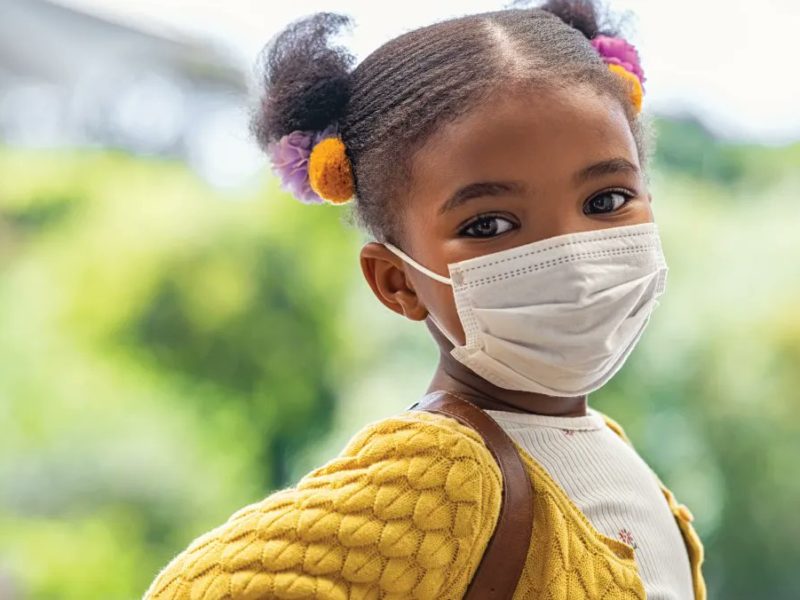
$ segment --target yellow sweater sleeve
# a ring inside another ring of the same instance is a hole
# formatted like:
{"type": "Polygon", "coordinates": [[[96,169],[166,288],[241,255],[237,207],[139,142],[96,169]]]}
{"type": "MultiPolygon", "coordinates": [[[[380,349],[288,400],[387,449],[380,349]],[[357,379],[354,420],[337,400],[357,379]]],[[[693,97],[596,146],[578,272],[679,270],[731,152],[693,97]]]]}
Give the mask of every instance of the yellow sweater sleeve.
{"type": "Polygon", "coordinates": [[[451,599],[462,598],[496,524],[501,500],[501,474],[489,451],[476,432],[447,417],[417,410],[368,425],[355,435],[337,457],[303,477],[295,487],[282,490],[236,512],[222,525],[196,539],[161,571],[145,595],[145,600],[345,599],[451,599]]]}

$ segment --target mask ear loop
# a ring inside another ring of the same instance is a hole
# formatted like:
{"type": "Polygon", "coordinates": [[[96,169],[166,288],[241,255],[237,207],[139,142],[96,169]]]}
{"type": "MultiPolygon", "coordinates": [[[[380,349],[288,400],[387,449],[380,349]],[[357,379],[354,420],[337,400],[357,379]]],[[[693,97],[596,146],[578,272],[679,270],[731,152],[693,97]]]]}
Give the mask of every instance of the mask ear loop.
{"type": "Polygon", "coordinates": [[[413,266],[418,270],[432,278],[444,284],[452,286],[452,281],[448,278],[438,274],[425,267],[414,260],[409,256],[393,245],[385,241],[384,245],[391,251],[409,264],[413,266]]]}
{"type": "MultiPolygon", "coordinates": [[[[387,242],[383,243],[387,248],[406,262],[430,277],[447,285],[452,286],[452,280],[436,273],[418,263],[395,246],[387,242]]],[[[454,339],[439,322],[433,314],[429,311],[429,317],[436,327],[451,343],[455,348],[460,346],[458,340],[454,339]]]]}

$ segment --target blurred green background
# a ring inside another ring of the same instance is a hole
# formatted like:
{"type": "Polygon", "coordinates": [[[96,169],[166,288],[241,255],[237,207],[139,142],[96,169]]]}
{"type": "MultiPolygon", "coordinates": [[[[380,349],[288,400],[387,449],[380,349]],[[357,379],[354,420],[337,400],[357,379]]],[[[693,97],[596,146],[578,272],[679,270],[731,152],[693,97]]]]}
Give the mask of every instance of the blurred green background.
{"type": "MultiPolygon", "coordinates": [[[[342,207],[302,205],[280,190],[261,157],[256,179],[246,186],[219,186],[242,162],[218,131],[245,128],[225,120],[224,100],[239,102],[245,85],[216,54],[98,21],[82,21],[83,43],[99,45],[72,56],[65,45],[40,64],[61,63],[59,76],[121,38],[151,54],[136,53],[148,78],[109,110],[97,110],[99,96],[77,92],[85,139],[77,143],[47,119],[49,88],[19,86],[0,69],[0,210],[0,599],[139,599],[157,571],[196,536],[336,455],[349,437],[368,422],[399,412],[425,392],[438,355],[424,326],[394,315],[375,300],[358,267],[358,251],[367,238],[347,224],[342,207]],[[156,115],[160,119],[157,139],[140,135],[156,115]],[[181,99],[177,71],[195,86],[181,99]],[[41,143],[41,136],[62,136],[60,144],[41,143]],[[154,64],[172,67],[153,80],[154,64]],[[146,107],[144,118],[130,107],[146,107]]],[[[800,443],[800,143],[764,145],[723,141],[694,118],[657,118],[658,145],[651,172],[654,207],[670,269],[666,292],[638,348],[617,378],[590,398],[591,404],[621,422],[641,454],[693,513],[706,550],[705,573],[711,600],[799,599],[800,480],[796,477],[800,443]]],[[[57,40],[67,14],[40,0],[4,0],[8,15],[43,15],[41,40],[57,40]]],[[[118,79],[80,77],[78,90],[127,89],[118,79]]],[[[0,41],[0,68],[15,57],[0,41]]]]}
{"type": "MultiPolygon", "coordinates": [[[[0,150],[0,448],[0,580],[10,598],[137,598],[162,565],[198,534],[327,459],[364,423],[403,409],[425,390],[437,356],[426,330],[387,311],[372,296],[358,269],[357,252],[364,237],[346,224],[336,206],[303,206],[279,190],[271,178],[245,197],[212,190],[179,162],[137,158],[119,152],[15,150],[0,150]]],[[[693,512],[707,551],[706,574],[713,598],[798,598],[796,566],[800,560],[800,481],[795,475],[800,446],[797,393],[800,383],[800,206],[795,199],[800,185],[800,144],[779,148],[727,145],[716,141],[693,122],[659,121],[660,144],[652,175],[655,208],[670,269],[667,293],[628,366],[590,401],[622,423],[643,455],[693,512]]]]}

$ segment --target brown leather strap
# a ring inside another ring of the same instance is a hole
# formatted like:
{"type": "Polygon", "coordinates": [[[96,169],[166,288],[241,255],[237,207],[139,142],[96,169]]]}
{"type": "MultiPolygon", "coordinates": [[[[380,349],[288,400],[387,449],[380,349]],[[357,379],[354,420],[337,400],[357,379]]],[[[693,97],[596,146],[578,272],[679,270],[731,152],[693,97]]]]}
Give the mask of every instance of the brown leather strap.
{"type": "Polygon", "coordinates": [[[489,415],[477,406],[464,398],[445,391],[436,391],[427,395],[409,408],[439,413],[449,416],[474,429],[481,435],[499,466],[502,476],[502,502],[496,526],[465,595],[464,600],[508,600],[512,598],[525,563],[531,540],[533,523],[533,499],[530,479],[517,450],[511,439],[489,415]]]}

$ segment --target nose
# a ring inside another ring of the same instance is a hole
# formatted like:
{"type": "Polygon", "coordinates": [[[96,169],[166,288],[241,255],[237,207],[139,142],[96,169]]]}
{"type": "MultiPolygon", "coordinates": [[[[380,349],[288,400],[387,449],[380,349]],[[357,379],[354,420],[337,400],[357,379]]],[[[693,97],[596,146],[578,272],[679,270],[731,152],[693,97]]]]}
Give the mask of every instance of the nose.
{"type": "Polygon", "coordinates": [[[574,214],[573,210],[567,214],[559,213],[546,216],[540,221],[540,227],[534,228],[534,234],[536,237],[529,241],[537,241],[567,234],[589,231],[602,228],[604,224],[598,221],[593,221],[574,214]]]}

